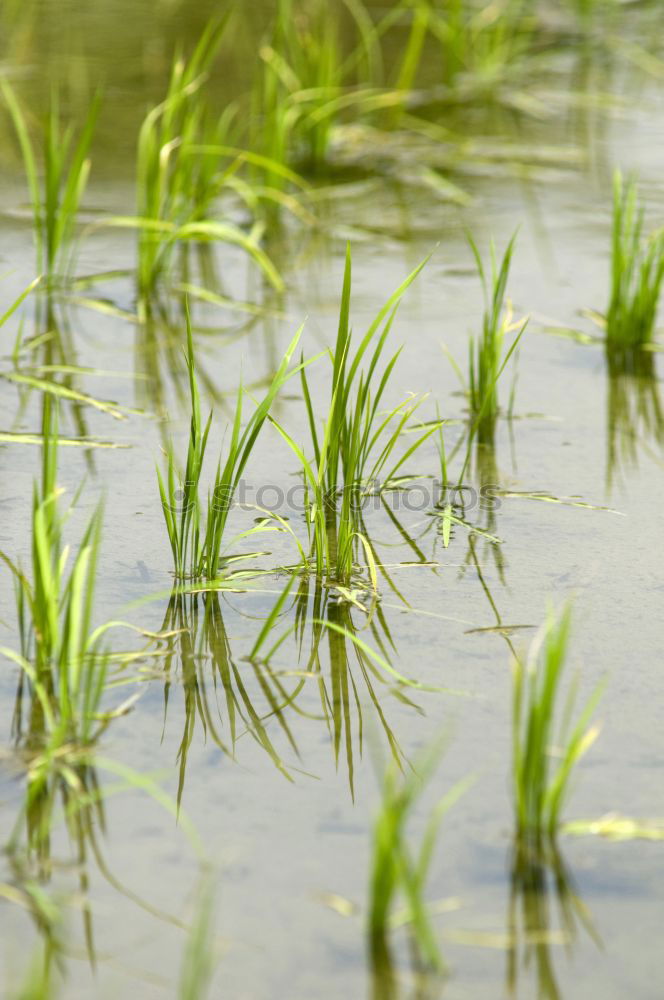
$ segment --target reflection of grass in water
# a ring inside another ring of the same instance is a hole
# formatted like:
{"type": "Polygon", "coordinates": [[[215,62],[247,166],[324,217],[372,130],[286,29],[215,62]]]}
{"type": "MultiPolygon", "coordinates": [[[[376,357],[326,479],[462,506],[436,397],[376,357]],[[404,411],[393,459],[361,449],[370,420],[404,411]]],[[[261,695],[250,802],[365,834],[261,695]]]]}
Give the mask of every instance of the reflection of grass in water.
{"type": "MultiPolygon", "coordinates": [[[[3,995],[18,1000],[54,1000],[61,995],[60,983],[67,978],[68,941],[62,927],[64,920],[64,901],[49,894],[38,884],[17,871],[15,876],[22,886],[21,890],[0,884],[0,897],[4,895],[12,901],[20,901],[34,919],[41,941],[41,947],[35,949],[19,988],[14,990],[6,981],[3,995]]],[[[214,908],[214,891],[210,879],[210,872],[206,871],[198,890],[194,917],[188,932],[180,964],[180,976],[176,995],[181,1000],[201,1000],[208,995],[217,959],[213,938],[214,908]]]]}
{"type": "Polygon", "coordinates": [[[370,624],[372,641],[380,652],[376,654],[358,634],[359,630],[353,620],[351,607],[344,600],[336,600],[332,593],[316,584],[311,588],[309,579],[303,577],[297,594],[295,632],[301,654],[308,633],[308,649],[304,650],[305,670],[313,675],[318,686],[323,718],[330,734],[337,766],[342,753],[345,758],[351,795],[354,799],[354,778],[356,752],[362,757],[365,704],[373,709],[393,759],[401,766],[403,761],[403,753],[386,715],[382,695],[386,691],[416,710],[421,711],[406,694],[407,687],[394,683],[384,666],[389,660],[388,647],[394,647],[386,620],[379,609],[370,624]],[[327,639],[327,660],[321,652],[327,639]]]}
{"type": "Polygon", "coordinates": [[[222,752],[235,759],[239,740],[248,734],[268,755],[277,769],[291,781],[294,767],[286,763],[270,730],[276,727],[294,754],[300,756],[289,716],[296,715],[327,726],[337,767],[342,756],[346,763],[351,793],[353,797],[356,754],[363,755],[365,693],[376,715],[394,761],[401,768],[406,761],[387,719],[383,702],[386,694],[421,713],[407,692],[425,687],[401,674],[390,664],[388,649],[393,644],[388,625],[379,607],[367,619],[372,645],[367,644],[354,620],[346,598],[312,583],[312,578],[303,572],[296,590],[292,588],[298,577],[293,574],[264,621],[250,653],[239,661],[233,654],[224,623],[218,594],[211,591],[198,594],[173,593],[160,633],[169,637],[163,665],[165,718],[168,711],[177,672],[184,699],[185,725],[178,753],[179,773],[178,803],[182,798],[189,752],[198,722],[222,752]],[[273,665],[279,650],[292,635],[295,645],[296,667],[282,670],[273,665]],[[322,712],[316,714],[298,704],[306,682],[317,685],[322,712]],[[288,678],[295,680],[290,690],[288,678]]]}
{"type": "Polygon", "coordinates": [[[294,753],[298,751],[284,713],[295,701],[304,683],[301,679],[290,693],[268,666],[255,659],[247,661],[249,665],[240,666],[232,651],[225,627],[218,595],[212,592],[201,595],[174,594],[169,603],[162,629],[164,633],[178,632],[170,640],[164,662],[164,723],[168,711],[175,670],[179,671],[178,685],[183,689],[185,725],[178,753],[179,777],[177,801],[181,802],[185,783],[188,753],[194,737],[196,723],[199,719],[203,730],[223,752],[235,759],[237,740],[247,733],[266,752],[276,767],[291,781],[291,776],[268,731],[271,719],[278,725],[294,753]],[[219,697],[220,693],[223,697],[223,712],[219,697]]]}
{"type": "Polygon", "coordinates": [[[607,487],[611,487],[615,476],[637,465],[640,439],[651,440],[658,444],[664,442],[664,421],[657,377],[656,358],[654,352],[638,348],[627,353],[613,350],[607,345],[606,357],[608,373],[607,398],[607,487]]]}
{"type": "MultiPolygon", "coordinates": [[[[478,441],[475,450],[476,478],[480,499],[480,506],[483,511],[484,516],[479,526],[488,535],[497,538],[497,503],[493,498],[493,491],[498,487],[500,482],[495,450],[494,445],[487,445],[478,441]]],[[[485,546],[491,553],[501,584],[506,585],[506,569],[507,563],[502,544],[496,541],[487,540],[485,546]]],[[[472,534],[469,540],[469,550],[466,562],[475,562],[479,573],[475,548],[475,539],[472,534]]]]}
{"type": "MultiPolygon", "coordinates": [[[[203,288],[184,283],[176,289],[179,294],[153,302],[151,317],[144,323],[136,326],[134,345],[136,384],[136,402],[139,407],[159,418],[163,452],[168,452],[167,418],[176,400],[179,408],[186,411],[190,404],[188,379],[182,365],[182,353],[187,350],[187,309],[191,307],[190,295],[202,296],[203,288]]],[[[270,347],[275,345],[266,328],[266,319],[270,314],[270,307],[238,302],[217,293],[209,293],[208,302],[218,310],[227,310],[222,326],[204,326],[192,320],[194,334],[206,341],[213,333],[216,346],[229,346],[253,333],[255,337],[264,335],[270,347]]],[[[211,359],[207,363],[198,355],[196,373],[202,393],[213,406],[232,416],[234,412],[234,403],[220,387],[219,378],[211,359]]],[[[277,351],[272,351],[268,363],[268,373],[278,369],[277,351]]],[[[271,381],[269,376],[250,388],[253,392],[271,381]]],[[[210,245],[196,248],[206,256],[211,250],[210,245]]]]}
{"type": "Polygon", "coordinates": [[[208,995],[215,965],[215,956],[212,937],[214,912],[213,901],[213,891],[208,880],[201,882],[197,907],[194,920],[189,933],[182,958],[178,995],[179,1000],[201,1000],[208,995]]]}
{"type": "Polygon", "coordinates": [[[443,743],[439,740],[413,763],[413,770],[405,774],[391,761],[384,774],[381,804],[373,826],[371,869],[369,883],[368,937],[374,996],[383,1000],[396,996],[396,972],[390,939],[394,928],[406,925],[414,968],[421,975],[428,972],[440,975],[445,972],[445,965],[424,895],[429,871],[441,822],[446,812],[460,796],[468,785],[468,780],[460,782],[438,801],[426,824],[419,848],[415,852],[408,836],[407,825],[427,784],[433,777],[441,755],[443,743]],[[401,912],[394,909],[398,899],[403,905],[401,912]]]}
{"type": "Polygon", "coordinates": [[[554,956],[551,949],[563,945],[570,951],[580,926],[584,927],[596,944],[600,944],[587,909],[576,890],[571,876],[559,851],[553,843],[538,847],[517,839],[512,849],[510,867],[510,889],[507,926],[509,937],[506,974],[506,989],[510,996],[517,996],[521,969],[531,970],[536,980],[537,996],[545,1000],[560,1000],[562,994],[556,978],[554,956]],[[558,918],[554,927],[552,904],[557,904],[558,918]]]}

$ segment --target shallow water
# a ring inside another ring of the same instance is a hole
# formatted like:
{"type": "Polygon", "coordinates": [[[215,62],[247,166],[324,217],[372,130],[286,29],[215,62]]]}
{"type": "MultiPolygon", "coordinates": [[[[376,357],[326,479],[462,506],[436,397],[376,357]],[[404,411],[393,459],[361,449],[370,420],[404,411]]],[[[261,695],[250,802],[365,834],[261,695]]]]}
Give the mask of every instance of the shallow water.
{"type": "MultiPolygon", "coordinates": [[[[454,178],[473,198],[463,209],[406,185],[403,177],[361,179],[335,192],[324,237],[290,225],[276,254],[289,286],[277,317],[244,324],[212,308],[196,309],[196,323],[213,329],[197,338],[199,367],[218,389],[211,454],[220,447],[240,372],[248,385],[267,378],[304,317],[303,351],[310,355],[334,340],[346,238],[354,245],[353,327],[358,333],[408,272],[429,252],[433,257],[403,300],[391,337],[403,350],[394,378],[395,399],[410,391],[431,393],[425,416],[463,417],[464,400],[441,343],[463,363],[483,305],[464,228],[485,248],[492,235],[500,248],[520,226],[509,288],[516,315],[533,314],[519,351],[514,420],[500,423],[495,460],[484,476],[508,491],[580,498],[589,508],[503,497],[492,529],[502,538],[502,573],[492,546],[457,529],[448,550],[437,539],[428,510],[398,510],[401,532],[383,510],[370,513],[367,526],[403,600],[383,580],[381,605],[394,647],[390,660],[401,673],[447,692],[404,691],[413,705],[396,698],[394,685],[371,677],[376,702],[349,650],[358,695],[340,699],[336,753],[333,721],[323,718],[318,677],[305,677],[296,699],[273,719],[261,680],[246,660],[260,625],[288,579],[274,572],[247,593],[219,595],[225,640],[249,701],[266,721],[273,756],[239,726],[234,760],[220,748],[200,718],[204,695],[223,746],[230,745],[228,709],[218,666],[228,652],[217,620],[217,664],[209,650],[189,662],[148,660],[139,703],[104,734],[103,754],[153,776],[181,803],[218,870],[217,932],[222,950],[212,994],[256,1000],[374,996],[360,912],[344,918],[324,904],[328,892],[366,906],[371,820],[380,797],[373,757],[389,754],[386,725],[408,760],[444,727],[450,742],[425,806],[469,773],[477,780],[445,818],[429,888],[431,898],[457,900],[437,923],[451,975],[443,988],[446,999],[507,995],[511,838],[509,645],[494,625],[538,626],[548,605],[574,595],[573,667],[580,666],[582,695],[606,677],[599,739],[580,766],[567,817],[595,817],[614,809],[633,817],[661,814],[661,697],[662,444],[615,404],[639,391],[630,378],[610,382],[602,348],[553,335],[544,326],[570,326],[596,332],[579,311],[606,307],[610,237],[610,176],[614,165],[638,172],[650,222],[661,225],[664,209],[660,155],[664,124],[661,84],[633,70],[594,71],[586,93],[628,94],[623,106],[564,108],[576,78],[573,56],[537,80],[550,115],[540,120],[518,115],[466,118],[471,149],[454,178]],[[482,160],[480,150],[507,148],[510,155],[482,160]],[[182,764],[183,733],[190,741],[182,764]]],[[[86,473],[88,483],[68,528],[73,539],[99,497],[106,496],[105,532],[97,595],[98,619],[121,617],[156,632],[165,621],[172,570],[153,471],[164,429],[154,413],[163,404],[185,443],[187,429],[172,367],[164,331],[156,331],[156,349],[133,323],[74,307],[68,315],[78,364],[113,373],[79,378],[85,392],[146,412],[119,422],[88,407],[84,416],[90,435],[131,447],[117,451],[61,449],[59,481],[71,494],[86,473]]],[[[96,968],[89,967],[80,900],[67,910],[67,977],[63,997],[111,996],[120,989],[146,998],[174,996],[185,935],[170,919],[190,922],[199,889],[199,866],[181,826],[146,794],[112,794],[105,803],[106,831],[99,839],[108,871],[152,910],[139,906],[87,858],[96,968]]],[[[518,996],[652,998],[664,973],[659,937],[664,878],[660,844],[565,839],[560,843],[564,862],[594,931],[581,926],[567,947],[545,934],[527,963],[519,935],[518,996]]],[[[158,59],[184,22],[183,7],[157,4],[137,7],[135,46],[118,67],[111,107],[135,124],[147,100],[136,92],[140,52],[151,68],[148,101],[158,95],[166,61],[158,59]],[[166,25],[147,45],[145,24],[162,25],[166,25]]],[[[1,549],[28,559],[31,482],[38,469],[38,449],[2,445],[1,549]]],[[[34,277],[31,234],[15,169],[7,161],[2,176],[2,301],[7,302],[34,277]]],[[[100,173],[85,198],[88,213],[129,211],[133,198],[125,149],[101,128],[100,173]],[[104,151],[113,147],[118,166],[112,175],[104,151]]],[[[12,984],[32,953],[35,930],[18,907],[3,903],[0,982],[12,984]]],[[[267,427],[245,477],[250,488],[271,483],[286,492],[296,481],[293,457],[267,427]]],[[[127,266],[132,239],[95,229],[82,244],[79,274],[127,266]]],[[[97,47],[104,23],[92,20],[70,44],[84,79],[116,72],[97,47]]],[[[17,421],[18,392],[4,383],[0,397],[0,428],[38,431],[41,399],[32,393],[17,421]]],[[[226,284],[238,298],[259,297],[264,290],[239,256],[222,249],[217,253],[226,284]]],[[[63,830],[51,839],[55,893],[76,891],[79,871],[63,830]]],[[[21,65],[38,91],[51,64],[36,70],[37,56],[53,55],[54,37],[44,24],[29,61],[8,48],[8,65],[21,65]]],[[[285,535],[256,536],[242,546],[271,550],[259,563],[270,569],[297,557],[285,535]]],[[[276,416],[293,433],[305,433],[299,386],[292,382],[277,405],[276,416]]],[[[23,786],[9,765],[1,777],[2,827],[10,831],[23,786]]],[[[8,663],[0,681],[5,747],[9,747],[16,678],[8,663]]],[[[293,673],[307,666],[292,638],[281,647],[271,666],[293,673]]],[[[124,308],[132,308],[133,286],[121,280],[103,290],[124,308]]],[[[6,572],[0,591],[0,621],[13,622],[13,597],[6,572]]],[[[332,691],[335,650],[323,640],[320,666],[332,691]]],[[[552,933],[561,927],[554,890],[539,899],[548,910],[552,933]]],[[[432,445],[414,463],[435,476],[437,459],[432,445]]],[[[407,973],[407,956],[398,949],[405,996],[418,996],[407,973]]],[[[59,11],[60,26],[71,24],[71,4],[33,5],[59,11]]],[[[233,515],[239,531],[257,516],[250,509],[233,515]]],[[[520,648],[531,637],[526,627],[507,637],[520,648]]],[[[115,3],[108,25],[123,25],[126,13],[115,3]]],[[[315,392],[325,401],[325,382],[313,369],[315,392]]],[[[416,837],[427,815],[424,807],[413,825],[416,837]]],[[[364,614],[352,612],[357,629],[367,626],[364,614]]],[[[451,425],[448,448],[463,428],[451,425]]],[[[10,625],[1,644],[16,642],[10,625]]]]}

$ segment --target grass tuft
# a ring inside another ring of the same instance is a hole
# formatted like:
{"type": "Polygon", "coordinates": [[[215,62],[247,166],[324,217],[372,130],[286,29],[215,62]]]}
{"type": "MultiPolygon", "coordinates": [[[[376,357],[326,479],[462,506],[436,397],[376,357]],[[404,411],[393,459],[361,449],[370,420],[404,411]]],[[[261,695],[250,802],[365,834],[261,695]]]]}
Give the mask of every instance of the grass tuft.
{"type": "MultiPolygon", "coordinates": [[[[279,291],[283,286],[282,279],[259,243],[260,228],[248,233],[230,220],[214,218],[214,203],[223,192],[233,193],[252,213],[262,197],[269,198],[270,191],[256,191],[236,175],[252,154],[236,149],[233,142],[234,108],[230,106],[216,118],[210,114],[203,88],[219,49],[227,21],[224,17],[211,21],[188,60],[178,54],[173,61],[168,91],[164,100],[146,113],[138,137],[136,177],[136,216],[118,216],[107,220],[109,225],[137,229],[137,294],[139,319],[144,322],[152,316],[154,299],[172,272],[176,250],[192,246],[205,247],[218,241],[238,247],[259,267],[268,282],[279,291]]],[[[274,170],[289,173],[275,164],[274,170]]],[[[189,267],[183,264],[186,276],[189,267]]]]}
{"type": "Polygon", "coordinates": [[[352,270],[350,247],[347,247],[337,338],[329,357],[332,370],[331,391],[328,412],[320,429],[316,419],[311,392],[304,367],[300,373],[313,451],[312,457],[273,421],[299,460],[303,471],[312,556],[317,574],[346,586],[351,580],[359,556],[368,569],[372,587],[376,590],[376,558],[362,522],[363,499],[370,492],[389,485],[407,460],[439,427],[438,421],[426,426],[404,453],[397,455],[397,448],[411,418],[424,399],[413,396],[380,410],[400,349],[383,365],[387,339],[393,324],[399,302],[426,262],[422,262],[387,300],[355,348],[352,339],[350,321],[352,270]]]}
{"type": "Polygon", "coordinates": [[[78,212],[86,187],[90,170],[89,150],[95,127],[99,105],[99,98],[93,101],[78,138],[74,138],[73,126],[62,127],[57,93],[52,93],[42,140],[41,170],[36,148],[31,137],[27,119],[13,90],[6,79],[0,79],[0,88],[10,113],[21,150],[31,199],[37,254],[37,269],[52,283],[63,280],[70,276],[73,264],[74,240],[78,212]]]}
{"type": "Polygon", "coordinates": [[[168,448],[166,479],[157,467],[158,484],[167,531],[172,551],[175,575],[179,579],[215,579],[218,575],[225,529],[237,487],[274,400],[285,383],[303,367],[305,362],[289,370],[291,359],[301,336],[302,328],[298,330],[283,357],[265,396],[242,427],[244,388],[241,383],[237,396],[229,446],[225,462],[219,460],[212,491],[208,494],[206,524],[202,526],[199,488],[212,417],[211,412],[204,426],[201,419],[200,398],[197,384],[191,324],[187,307],[187,347],[186,360],[189,379],[191,411],[190,434],[184,476],[178,475],[176,458],[172,446],[168,448]]]}
{"type": "Polygon", "coordinates": [[[305,3],[288,0],[279,0],[270,36],[260,49],[261,66],[255,81],[252,96],[252,115],[254,126],[254,146],[274,161],[288,163],[290,159],[308,171],[319,172],[328,164],[335,126],[346,116],[361,118],[373,111],[402,101],[398,93],[386,93],[376,84],[382,60],[379,43],[379,32],[361,0],[346,0],[335,6],[320,0],[309,0],[305,3]]]}
{"type": "Polygon", "coordinates": [[[13,727],[17,741],[23,739],[29,764],[24,809],[30,845],[41,855],[47,844],[55,807],[61,793],[68,825],[78,840],[84,834],[91,798],[96,802],[98,789],[91,762],[97,740],[117,712],[103,712],[101,705],[110,654],[101,646],[107,626],[93,628],[93,604],[102,521],[101,506],[94,510],[73,557],[62,539],[65,516],[59,508],[60,489],[56,485],[57,459],[57,412],[48,397],[44,400],[42,477],[33,494],[31,534],[31,573],[27,573],[2,552],[0,556],[13,574],[20,650],[1,648],[1,653],[21,670],[13,727]],[[22,709],[27,684],[28,704],[27,733],[23,734],[22,709]]]}
{"type": "Polygon", "coordinates": [[[506,297],[506,289],[516,237],[516,233],[509,242],[499,265],[496,256],[495,245],[491,243],[491,269],[490,280],[486,272],[479,251],[472,237],[468,237],[482,284],[485,304],[480,338],[471,337],[469,348],[469,404],[475,432],[479,443],[493,444],[496,423],[499,415],[498,381],[527,325],[527,321],[514,321],[510,302],[506,297]],[[509,332],[515,332],[515,338],[508,351],[504,352],[505,338],[509,332]]]}
{"type": "Polygon", "coordinates": [[[625,183],[620,170],[614,173],[611,273],[611,295],[606,318],[607,347],[612,351],[625,352],[650,344],[653,340],[658,306],[664,273],[664,229],[658,231],[645,243],[643,239],[644,207],[639,204],[637,183],[632,179],[625,183]]]}
{"type": "Polygon", "coordinates": [[[572,610],[567,606],[557,619],[551,612],[531,647],[525,665],[518,658],[513,661],[513,748],[512,779],[516,820],[519,834],[523,839],[538,842],[545,836],[554,837],[560,825],[561,812],[568,794],[570,782],[575,766],[597,737],[600,728],[589,724],[601,692],[600,686],[595,691],[574,723],[572,719],[578,684],[573,682],[569,687],[557,732],[556,719],[569,638],[572,610]]]}

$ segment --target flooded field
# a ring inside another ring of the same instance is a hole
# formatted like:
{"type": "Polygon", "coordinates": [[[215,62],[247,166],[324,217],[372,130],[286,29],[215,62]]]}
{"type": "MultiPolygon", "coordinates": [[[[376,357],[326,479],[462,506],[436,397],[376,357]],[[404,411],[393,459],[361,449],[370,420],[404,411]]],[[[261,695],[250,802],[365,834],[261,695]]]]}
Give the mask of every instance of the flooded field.
{"type": "Polygon", "coordinates": [[[181,0],[89,2],[6,0],[0,9],[0,511],[0,818],[0,995],[10,997],[230,997],[236,1000],[583,998],[657,998],[664,973],[660,936],[664,893],[661,682],[664,423],[660,291],[664,278],[664,60],[661,4],[592,0],[434,0],[194,4],[181,0]]]}

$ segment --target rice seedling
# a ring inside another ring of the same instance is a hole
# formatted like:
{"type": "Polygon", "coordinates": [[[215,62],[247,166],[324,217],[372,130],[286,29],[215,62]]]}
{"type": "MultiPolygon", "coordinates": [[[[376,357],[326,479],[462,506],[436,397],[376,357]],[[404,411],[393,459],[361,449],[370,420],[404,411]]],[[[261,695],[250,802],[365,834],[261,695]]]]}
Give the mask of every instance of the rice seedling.
{"type": "MultiPolygon", "coordinates": [[[[89,961],[95,964],[92,910],[87,898],[90,882],[88,859],[93,855],[104,878],[143,906],[137,895],[123,888],[107,869],[97,837],[105,830],[105,788],[99,777],[100,770],[121,779],[121,787],[145,790],[174,815],[178,809],[151,779],[100,755],[100,739],[113,720],[129,711],[138,694],[133,695],[114,708],[103,706],[110,663],[125,663],[133,654],[112,652],[104,646],[107,631],[122,622],[107,622],[95,628],[93,620],[94,596],[102,523],[101,505],[92,514],[73,558],[62,537],[66,514],[61,511],[57,481],[57,413],[47,396],[44,404],[41,482],[34,488],[31,533],[31,573],[0,551],[0,557],[13,576],[16,599],[18,650],[0,646],[0,655],[20,669],[12,727],[17,762],[25,772],[25,794],[2,852],[17,871],[36,872],[40,883],[49,879],[54,867],[51,843],[56,821],[62,818],[68,838],[78,885],[77,895],[89,961]]],[[[50,932],[43,919],[44,892],[35,899],[35,921],[47,937],[50,932]]],[[[186,817],[179,817],[194,846],[202,854],[196,835],[186,817]]],[[[50,984],[50,967],[44,966],[44,984],[50,984]]]]}
{"type": "Polygon", "coordinates": [[[497,3],[478,3],[473,0],[425,0],[414,6],[416,18],[421,8],[426,9],[428,30],[439,49],[443,84],[450,88],[480,89],[484,92],[505,76],[521,67],[533,41],[534,17],[528,0],[501,0],[497,3]]]}
{"type": "Polygon", "coordinates": [[[331,118],[323,115],[313,122],[307,119],[307,95],[320,105],[332,95],[336,96],[341,83],[342,58],[337,10],[321,3],[309,4],[307,9],[294,7],[293,0],[279,0],[273,32],[272,45],[263,47],[261,54],[264,66],[263,76],[257,79],[264,101],[256,105],[256,110],[265,113],[269,148],[283,157],[282,162],[287,162],[292,155],[314,167],[319,166],[325,161],[330,136],[331,118]],[[300,155],[292,149],[292,143],[302,142],[302,151],[300,155]]]}
{"type": "Polygon", "coordinates": [[[231,105],[216,119],[210,115],[202,88],[218,50],[228,18],[219,18],[211,21],[188,60],[178,54],[173,63],[168,90],[164,100],[147,112],[140,129],[137,150],[136,183],[137,199],[136,216],[119,216],[109,219],[106,224],[137,229],[138,233],[136,277],[139,321],[145,322],[150,316],[154,298],[172,270],[175,251],[190,245],[202,246],[220,241],[238,247],[258,266],[268,281],[277,289],[282,289],[281,277],[259,244],[260,229],[247,233],[233,222],[212,217],[213,204],[224,190],[232,191],[252,208],[260,197],[235,175],[251,155],[234,147],[235,110],[231,105]]]}
{"type": "Polygon", "coordinates": [[[17,607],[24,658],[34,662],[36,676],[41,677],[52,668],[63,672],[58,693],[62,709],[70,708],[70,695],[76,697],[85,693],[78,687],[81,680],[81,662],[87,654],[90,629],[92,596],[86,585],[93,579],[100,537],[100,510],[94,513],[83,536],[80,548],[69,575],[65,574],[68,551],[62,544],[62,516],[58,507],[58,491],[56,482],[57,460],[57,411],[47,396],[44,401],[42,433],[43,448],[41,485],[34,487],[32,513],[32,581],[3,553],[2,558],[13,574],[16,590],[17,607]]]}
{"type": "Polygon", "coordinates": [[[321,431],[318,426],[306,373],[302,366],[301,380],[314,456],[309,459],[304,451],[276,421],[272,421],[298,458],[303,471],[312,557],[317,575],[344,585],[350,583],[354,570],[356,552],[362,550],[374,591],[376,587],[376,557],[366,533],[362,531],[361,515],[363,496],[392,482],[404,464],[438,428],[438,422],[429,425],[398,458],[395,453],[408,422],[424,400],[410,397],[385,411],[379,409],[400,351],[392,356],[381,372],[379,368],[400,299],[426,263],[422,262],[404,281],[383,306],[354,350],[350,327],[351,275],[351,251],[347,246],[338,330],[334,349],[329,354],[332,376],[329,410],[321,431]],[[369,362],[366,372],[360,368],[365,357],[369,362]]]}
{"type": "Polygon", "coordinates": [[[62,542],[63,516],[59,510],[56,480],[57,454],[57,419],[47,398],[44,405],[42,483],[34,489],[32,513],[32,569],[31,578],[3,552],[0,556],[14,578],[20,652],[4,648],[1,653],[21,669],[14,728],[19,733],[24,683],[29,684],[30,708],[27,743],[31,756],[25,810],[31,842],[37,846],[47,838],[58,786],[67,800],[87,790],[90,778],[89,751],[114,714],[102,713],[100,706],[108,659],[100,645],[104,629],[92,630],[93,593],[101,531],[101,507],[96,510],[88,524],[68,575],[65,569],[70,551],[62,542]]]}
{"type": "MultiPolygon", "coordinates": [[[[104,628],[92,630],[91,613],[101,526],[101,509],[93,513],[68,576],[65,572],[69,551],[62,543],[63,518],[59,511],[55,478],[57,457],[57,420],[52,414],[50,400],[44,405],[42,483],[34,489],[32,520],[32,579],[2,552],[0,556],[14,577],[20,650],[1,648],[0,653],[20,668],[12,732],[26,769],[25,797],[6,848],[8,857],[18,857],[21,826],[25,823],[29,864],[36,862],[41,878],[48,877],[51,868],[50,849],[51,831],[59,801],[79,865],[79,887],[84,899],[88,884],[84,861],[98,825],[103,829],[104,821],[100,790],[93,761],[96,743],[112,718],[126,710],[102,711],[101,704],[109,656],[100,646],[104,628]],[[28,714],[24,733],[23,711],[27,693],[28,714]]],[[[85,901],[82,910],[88,953],[93,955],[91,914],[85,901]]]]}
{"type": "Polygon", "coordinates": [[[625,183],[620,171],[615,171],[613,185],[613,215],[611,269],[611,293],[606,318],[606,344],[609,351],[624,354],[626,365],[630,353],[652,342],[664,272],[664,229],[659,230],[645,243],[643,238],[644,208],[639,202],[636,181],[632,179],[625,183]]]}
{"type": "MultiPolygon", "coordinates": [[[[37,145],[31,138],[28,120],[14,92],[6,80],[0,80],[0,87],[11,116],[22,154],[33,213],[33,229],[39,275],[0,320],[1,326],[34,288],[42,288],[46,291],[45,302],[38,298],[35,312],[38,331],[27,349],[22,342],[23,326],[19,327],[12,357],[15,370],[0,373],[3,377],[28,390],[35,389],[69,400],[79,438],[84,441],[90,437],[82,409],[87,403],[105,405],[76,390],[74,373],[76,352],[67,328],[66,317],[62,322],[54,306],[54,293],[71,295],[76,247],[76,232],[80,205],[85,192],[90,169],[89,151],[93,136],[100,99],[95,99],[89,109],[78,138],[72,125],[62,128],[58,94],[52,93],[41,140],[41,164],[37,145]],[[62,381],[39,377],[42,373],[25,367],[23,355],[40,359],[53,372],[61,365],[62,381]]],[[[86,459],[92,465],[88,452],[86,459]]]]}
{"type": "Polygon", "coordinates": [[[469,382],[468,391],[470,411],[473,422],[471,438],[476,435],[479,442],[488,445],[493,443],[496,423],[499,415],[498,382],[526,327],[528,320],[514,322],[511,305],[506,298],[506,289],[516,237],[516,233],[508,244],[498,267],[495,246],[491,244],[491,271],[490,280],[486,273],[479,251],[472,237],[468,237],[481,281],[484,295],[484,309],[481,335],[478,339],[471,336],[469,346],[469,382]],[[509,349],[504,353],[505,337],[514,331],[515,337],[509,349]]]}
{"type": "MultiPolygon", "coordinates": [[[[406,10],[410,16],[410,23],[406,43],[403,47],[403,53],[397,65],[395,80],[395,89],[406,93],[412,90],[419,70],[425,45],[429,31],[432,15],[431,4],[426,0],[414,0],[414,2],[397,4],[395,12],[385,15],[379,26],[379,34],[384,34],[394,20],[406,10]]],[[[398,122],[398,110],[395,116],[398,122]]]]}
{"type": "MultiPolygon", "coordinates": [[[[134,697],[115,708],[102,707],[109,664],[130,654],[113,654],[103,646],[106,633],[119,622],[93,626],[94,594],[102,527],[102,505],[93,512],[73,557],[62,536],[67,513],[60,510],[61,489],[57,485],[58,410],[47,396],[43,409],[41,482],[34,487],[31,528],[31,573],[1,551],[0,556],[14,580],[19,650],[0,646],[0,653],[20,669],[13,728],[14,736],[28,762],[26,798],[22,812],[27,822],[29,844],[39,852],[46,848],[56,802],[60,795],[71,834],[79,845],[88,839],[94,827],[90,814],[101,807],[99,789],[94,767],[96,744],[112,720],[128,711],[134,697]],[[29,710],[24,733],[23,706],[26,696],[29,710]]],[[[113,771],[113,765],[107,761],[104,766],[113,771]]]]}
{"type": "Polygon", "coordinates": [[[215,579],[218,574],[224,533],[238,484],[275,398],[285,383],[304,366],[305,362],[289,370],[290,361],[301,336],[302,327],[295,335],[282,359],[265,395],[242,428],[244,387],[240,385],[227,455],[224,464],[219,460],[212,491],[208,495],[206,521],[202,529],[199,488],[212,417],[211,412],[204,426],[201,419],[200,398],[196,378],[192,331],[187,310],[187,350],[186,359],[189,381],[191,410],[190,433],[184,477],[178,475],[175,455],[172,446],[168,448],[166,478],[157,470],[158,486],[177,579],[215,579]]]}
{"type": "MultiPolygon", "coordinates": [[[[4,325],[19,308],[32,292],[41,283],[41,276],[34,279],[0,316],[0,328],[4,325]]],[[[11,357],[15,360],[19,350],[21,329],[19,327],[19,334],[11,357]]]]}
{"type": "Polygon", "coordinates": [[[576,720],[572,719],[578,684],[570,684],[556,733],[557,715],[571,622],[571,609],[568,604],[557,618],[550,612],[544,625],[531,646],[525,664],[518,657],[513,660],[512,735],[513,743],[512,776],[515,815],[518,833],[522,839],[540,844],[545,837],[554,838],[560,825],[562,809],[569,792],[570,782],[575,766],[597,737],[599,726],[589,724],[601,692],[600,686],[594,691],[576,720]]]}
{"type": "Polygon", "coordinates": [[[70,277],[73,264],[77,219],[81,201],[85,192],[90,170],[89,151],[97,118],[99,99],[95,99],[91,105],[79,135],[76,140],[73,125],[62,128],[58,97],[54,92],[51,97],[42,142],[41,170],[36,148],[30,136],[28,121],[12,88],[6,79],[0,79],[0,88],[11,116],[21,150],[31,200],[37,255],[37,271],[44,275],[49,287],[66,281],[70,277]]]}
{"type": "Polygon", "coordinates": [[[430,909],[424,898],[427,879],[441,823],[445,814],[468,787],[469,779],[460,782],[438,801],[429,818],[418,850],[414,853],[408,841],[407,825],[427,784],[433,776],[440,759],[444,744],[439,740],[414,764],[412,773],[403,774],[394,764],[385,770],[380,808],[373,825],[367,930],[372,967],[378,977],[392,966],[389,941],[391,931],[395,926],[406,925],[419,967],[441,974],[445,971],[445,964],[431,919],[430,909]],[[404,910],[395,912],[395,904],[401,896],[404,910]]]}
{"type": "Polygon", "coordinates": [[[382,61],[378,32],[361,0],[347,0],[335,7],[318,0],[307,5],[287,0],[279,0],[271,37],[261,48],[262,72],[258,75],[252,96],[252,116],[255,128],[254,147],[264,151],[273,162],[287,163],[291,160],[306,170],[318,172],[328,163],[334,129],[344,114],[351,113],[356,120],[384,107],[390,107],[402,101],[402,93],[386,91],[375,85],[382,61]],[[342,43],[342,35],[345,42],[352,35],[351,46],[342,43]],[[341,15],[342,10],[347,16],[345,24],[341,15]]]}

